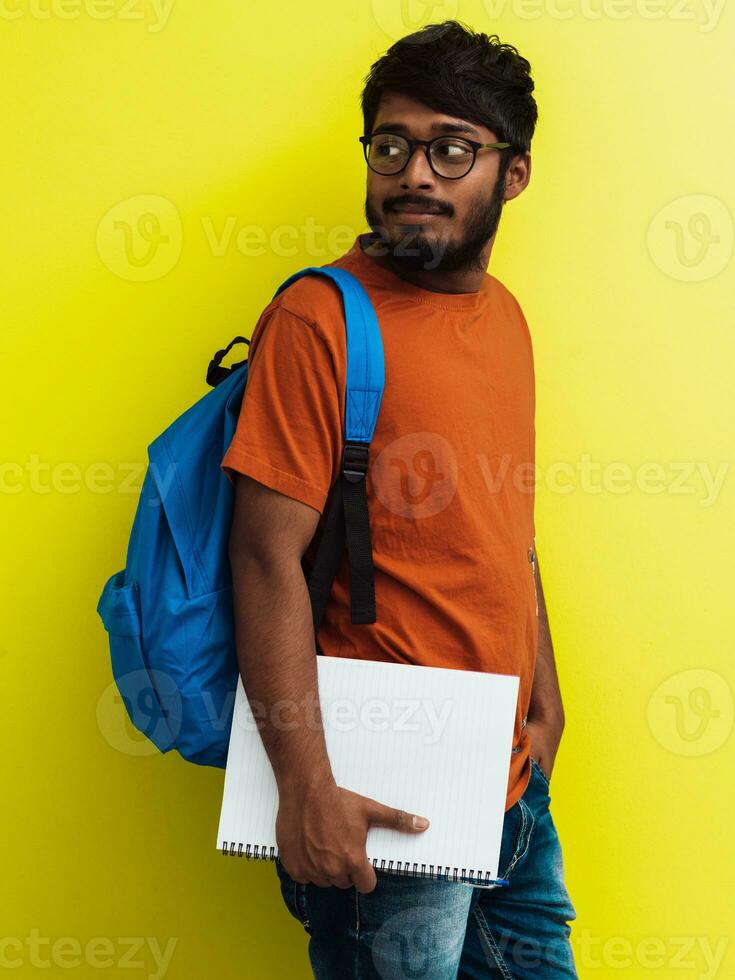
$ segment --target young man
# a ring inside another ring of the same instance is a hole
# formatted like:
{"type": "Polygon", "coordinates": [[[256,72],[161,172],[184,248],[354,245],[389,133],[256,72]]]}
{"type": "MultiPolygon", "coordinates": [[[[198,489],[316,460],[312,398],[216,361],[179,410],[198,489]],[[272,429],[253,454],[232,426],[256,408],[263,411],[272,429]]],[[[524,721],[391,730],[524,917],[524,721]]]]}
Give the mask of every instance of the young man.
{"type": "Polygon", "coordinates": [[[511,46],[447,20],[399,41],[371,68],[362,97],[367,171],[366,217],[373,234],[359,235],[348,252],[332,263],[358,276],[376,309],[383,340],[387,378],[366,475],[374,562],[377,622],[353,626],[350,619],[349,568],[344,557],[316,640],[325,655],[517,674],[520,681],[499,871],[511,885],[488,889],[376,871],[367,859],[365,841],[371,824],[420,834],[431,814],[407,814],[340,788],[331,774],[321,724],[309,723],[306,706],[317,699],[316,647],[302,555],[311,561],[328,492],[340,473],[344,426],[345,330],[339,291],[321,276],[304,277],[285,290],[265,308],[251,338],[249,378],[237,431],[221,465],[237,487],[230,546],[239,662],[247,695],[269,710],[261,735],[276,776],[279,793],[277,869],[286,906],[310,933],[309,956],[316,978],[571,978],[576,976],[569,938],[574,909],[564,884],[561,848],[549,810],[549,782],[564,720],[535,549],[533,464],[535,392],[531,338],[516,298],[487,270],[503,203],[520,195],[531,177],[530,143],[537,116],[529,63],[511,46]]]}

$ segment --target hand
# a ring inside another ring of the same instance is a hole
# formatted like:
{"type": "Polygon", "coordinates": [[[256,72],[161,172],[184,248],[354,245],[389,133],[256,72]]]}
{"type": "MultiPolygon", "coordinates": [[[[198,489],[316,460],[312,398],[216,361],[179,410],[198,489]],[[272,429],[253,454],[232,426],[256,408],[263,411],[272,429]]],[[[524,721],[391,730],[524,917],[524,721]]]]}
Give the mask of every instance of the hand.
{"type": "Polygon", "coordinates": [[[429,820],[386,805],[338,786],[332,778],[314,783],[279,790],[279,809],[276,824],[276,839],[281,863],[290,876],[300,883],[312,882],[322,887],[335,886],[346,889],[354,886],[360,893],[372,892],[377,883],[376,873],[366,854],[366,839],[369,826],[381,826],[410,833],[420,833],[429,826],[429,820]]]}
{"type": "Polygon", "coordinates": [[[541,719],[528,719],[525,727],[530,739],[530,753],[537,763],[548,780],[550,780],[561,737],[562,728],[559,724],[541,719]]]}

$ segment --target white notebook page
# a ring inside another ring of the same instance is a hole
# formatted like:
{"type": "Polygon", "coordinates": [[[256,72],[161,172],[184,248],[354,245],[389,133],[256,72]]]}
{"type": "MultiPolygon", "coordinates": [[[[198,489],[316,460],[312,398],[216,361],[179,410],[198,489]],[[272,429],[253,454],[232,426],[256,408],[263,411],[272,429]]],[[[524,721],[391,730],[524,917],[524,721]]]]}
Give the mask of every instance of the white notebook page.
{"type": "MultiPolygon", "coordinates": [[[[467,878],[470,884],[490,883],[497,875],[519,682],[518,676],[324,656],[317,656],[320,704],[328,754],[337,784],[392,806],[427,817],[432,825],[417,835],[372,826],[367,835],[366,852],[373,865],[386,871],[408,870],[420,874],[467,878]]],[[[278,798],[277,784],[240,678],[238,683],[216,847],[232,854],[272,858],[278,854],[275,833],[278,798]]],[[[294,716],[284,709],[282,717],[286,723],[294,716]]]]}

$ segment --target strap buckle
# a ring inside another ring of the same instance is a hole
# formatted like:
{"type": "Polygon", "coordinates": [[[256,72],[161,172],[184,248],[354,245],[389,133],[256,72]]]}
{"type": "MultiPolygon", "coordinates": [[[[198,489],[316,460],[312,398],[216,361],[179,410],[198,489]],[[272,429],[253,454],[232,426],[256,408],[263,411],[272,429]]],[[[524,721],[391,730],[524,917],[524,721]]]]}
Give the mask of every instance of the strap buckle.
{"type": "Polygon", "coordinates": [[[358,482],[364,478],[367,472],[368,466],[369,443],[356,442],[347,440],[343,449],[342,460],[342,474],[349,482],[354,483],[358,482]]]}

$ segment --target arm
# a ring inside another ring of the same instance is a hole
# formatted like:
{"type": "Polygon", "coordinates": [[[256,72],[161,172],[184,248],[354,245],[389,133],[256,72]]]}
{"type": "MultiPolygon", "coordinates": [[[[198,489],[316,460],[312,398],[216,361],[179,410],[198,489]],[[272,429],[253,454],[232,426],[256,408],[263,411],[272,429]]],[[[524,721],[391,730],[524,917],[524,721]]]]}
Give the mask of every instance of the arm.
{"type": "Polygon", "coordinates": [[[417,833],[424,829],[408,814],[337,786],[328,760],[319,704],[316,654],[310,597],[300,560],[317,527],[319,511],[247,476],[238,475],[229,548],[232,573],[236,647],[239,671],[278,784],[279,804],[276,832],[280,861],[296,881],[371,891],[378,881],[366,853],[366,835],[371,824],[417,833]]]}
{"type": "Polygon", "coordinates": [[[300,560],[316,528],[319,512],[270,489],[242,474],[237,478],[229,551],[233,582],[235,636],[238,666],[278,784],[287,791],[301,778],[313,787],[323,786],[333,780],[318,705],[316,655],[308,592],[300,560]],[[315,706],[309,716],[309,704],[315,706]]]}
{"type": "Polygon", "coordinates": [[[531,753],[549,779],[550,778],[565,722],[564,713],[555,662],[554,654],[537,555],[536,570],[539,615],[536,664],[526,728],[531,738],[531,753]]]}

